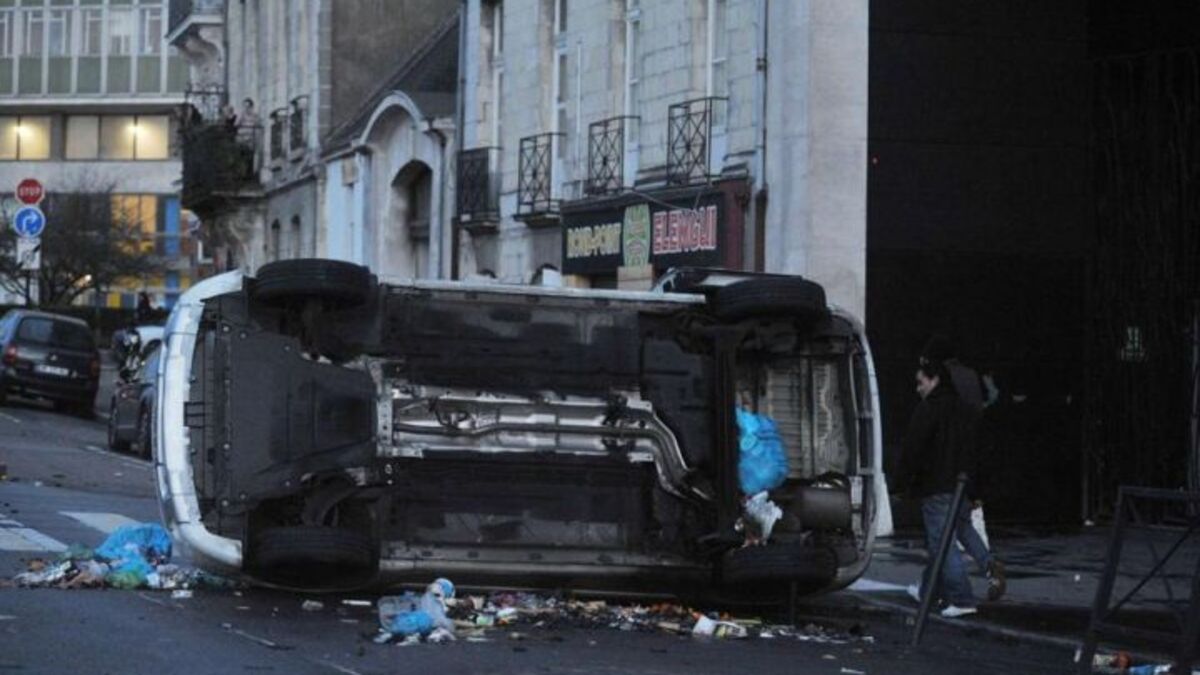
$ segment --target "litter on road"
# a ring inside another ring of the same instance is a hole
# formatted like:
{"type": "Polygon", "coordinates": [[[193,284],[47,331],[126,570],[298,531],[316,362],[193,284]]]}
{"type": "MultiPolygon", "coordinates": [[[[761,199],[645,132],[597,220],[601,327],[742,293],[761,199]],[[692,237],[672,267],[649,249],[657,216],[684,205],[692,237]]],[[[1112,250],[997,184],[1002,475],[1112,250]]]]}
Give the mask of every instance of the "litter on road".
{"type": "MultiPolygon", "coordinates": [[[[34,559],[27,561],[27,570],[13,577],[12,584],[22,587],[52,587],[68,589],[108,587],[122,589],[148,588],[165,590],[188,589],[200,587],[231,588],[237,585],[234,581],[195,569],[171,564],[172,546],[170,535],[157,523],[122,526],[115,530],[94,550],[78,544],[72,545],[55,560],[34,559]]],[[[187,595],[172,595],[177,598],[191,597],[187,595]]]]}

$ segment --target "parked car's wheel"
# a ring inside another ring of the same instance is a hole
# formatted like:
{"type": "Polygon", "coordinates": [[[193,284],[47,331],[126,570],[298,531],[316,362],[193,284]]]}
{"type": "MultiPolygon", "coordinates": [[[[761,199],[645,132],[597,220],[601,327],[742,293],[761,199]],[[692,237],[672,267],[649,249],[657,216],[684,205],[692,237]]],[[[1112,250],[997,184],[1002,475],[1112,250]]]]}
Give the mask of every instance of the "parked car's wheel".
{"type": "Polygon", "coordinates": [[[251,543],[247,564],[253,572],[269,582],[300,587],[321,587],[328,588],[351,587],[369,582],[377,574],[378,558],[378,546],[370,536],[354,530],[334,527],[306,525],[266,528],[258,532],[251,543]]]}
{"type": "Polygon", "coordinates": [[[726,321],[736,321],[755,316],[788,315],[819,316],[827,312],[826,297],[823,287],[814,282],[797,277],[762,277],[746,279],[717,290],[709,302],[713,312],[719,319],[726,321]]]}
{"type": "Polygon", "coordinates": [[[108,422],[108,446],[110,450],[124,453],[130,450],[130,442],[119,438],[117,429],[116,400],[114,398],[111,404],[108,422]]]}
{"type": "Polygon", "coordinates": [[[826,548],[787,543],[780,543],[756,546],[748,546],[727,552],[722,562],[723,579],[728,583],[748,583],[770,581],[778,582],[795,581],[803,583],[822,584],[832,579],[837,573],[837,560],[833,552],[826,548]]]}
{"type": "Polygon", "coordinates": [[[262,266],[258,271],[252,293],[256,300],[273,305],[284,305],[311,300],[324,301],[344,307],[351,307],[363,304],[369,296],[371,281],[370,271],[365,267],[342,261],[317,259],[297,259],[272,262],[262,266]]]}
{"type": "Polygon", "coordinates": [[[139,412],[138,433],[138,450],[140,456],[146,459],[152,459],[153,452],[152,441],[152,418],[150,408],[144,408],[139,412]]]}

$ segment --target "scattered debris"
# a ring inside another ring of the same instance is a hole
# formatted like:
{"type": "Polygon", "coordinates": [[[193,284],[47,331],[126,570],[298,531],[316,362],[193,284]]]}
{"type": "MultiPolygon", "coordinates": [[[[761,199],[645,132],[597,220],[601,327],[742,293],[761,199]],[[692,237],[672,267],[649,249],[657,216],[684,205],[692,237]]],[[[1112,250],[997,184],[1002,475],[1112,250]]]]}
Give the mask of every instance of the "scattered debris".
{"type": "Polygon", "coordinates": [[[193,597],[193,591],[189,589],[178,589],[173,591],[171,595],[172,599],[189,599],[193,597]]]}
{"type": "Polygon", "coordinates": [[[374,604],[369,600],[347,599],[342,600],[342,604],[346,606],[359,607],[370,607],[374,604]]]}
{"type": "Polygon", "coordinates": [[[447,615],[447,600],[452,599],[455,591],[453,583],[445,579],[438,579],[428,585],[423,595],[419,597],[409,591],[401,596],[388,596],[380,598],[378,606],[381,636],[387,636],[381,641],[386,642],[394,636],[404,637],[406,644],[411,636],[429,638],[436,633],[442,637],[437,641],[445,641],[444,633],[449,633],[452,640],[455,624],[447,615]]]}
{"type": "Polygon", "coordinates": [[[54,561],[35,559],[27,560],[27,570],[13,577],[12,584],[22,587],[52,587],[68,589],[110,587],[120,589],[146,588],[164,590],[185,590],[199,587],[218,588],[234,588],[237,582],[202,571],[171,564],[172,544],[169,534],[157,523],[122,526],[110,534],[99,547],[93,549],[77,544],[70,546],[54,561]]]}
{"type": "Polygon", "coordinates": [[[302,603],[301,607],[303,611],[311,612],[320,611],[325,607],[323,602],[312,600],[306,600],[302,603]]]}
{"type": "Polygon", "coordinates": [[[844,667],[839,670],[842,675],[866,675],[865,671],[844,667]]]}
{"type": "Polygon", "coordinates": [[[745,627],[735,623],[726,621],[716,621],[702,614],[698,614],[691,633],[696,636],[741,639],[748,637],[748,632],[745,627]]]}

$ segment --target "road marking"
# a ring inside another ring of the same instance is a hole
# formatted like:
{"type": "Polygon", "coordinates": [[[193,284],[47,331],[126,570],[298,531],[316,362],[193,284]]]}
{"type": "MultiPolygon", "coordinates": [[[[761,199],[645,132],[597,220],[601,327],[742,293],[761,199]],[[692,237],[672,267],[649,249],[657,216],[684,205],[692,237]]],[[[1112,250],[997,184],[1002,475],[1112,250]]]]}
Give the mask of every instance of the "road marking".
{"type": "Polygon", "coordinates": [[[127,466],[134,468],[149,469],[153,467],[151,461],[138,459],[107,450],[95,445],[89,444],[80,449],[90,452],[108,457],[117,459],[127,466]]]}
{"type": "Polygon", "coordinates": [[[14,524],[0,527],[0,550],[9,551],[35,551],[58,552],[66,550],[67,546],[60,542],[31,528],[25,527],[15,521],[9,520],[5,522],[14,524]]]}
{"type": "Polygon", "coordinates": [[[106,534],[110,534],[121,526],[138,524],[139,522],[120,514],[97,512],[60,512],[60,514],[76,520],[85,525],[98,530],[106,534]]]}
{"type": "Polygon", "coordinates": [[[7,413],[0,412],[0,417],[4,417],[3,418],[18,424],[20,424],[24,422],[20,419],[7,413]]]}

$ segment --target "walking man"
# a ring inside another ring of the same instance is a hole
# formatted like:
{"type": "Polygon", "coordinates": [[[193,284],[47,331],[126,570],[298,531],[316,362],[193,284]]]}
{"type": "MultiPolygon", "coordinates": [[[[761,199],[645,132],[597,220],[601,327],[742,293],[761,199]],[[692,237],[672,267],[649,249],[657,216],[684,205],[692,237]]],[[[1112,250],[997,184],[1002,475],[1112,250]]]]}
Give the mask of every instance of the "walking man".
{"type": "Polygon", "coordinates": [[[916,374],[916,389],[921,398],[911,420],[904,440],[897,485],[910,495],[920,499],[926,544],[929,556],[920,587],[909,586],[909,594],[919,599],[922,589],[930,589],[943,604],[941,614],[946,617],[957,617],[974,614],[977,610],[966,568],[957,547],[950,547],[939,580],[929,579],[938,545],[945,527],[955,527],[959,514],[951,514],[958,473],[970,471],[974,465],[975,440],[978,413],[955,393],[945,366],[939,363],[923,362],[916,374]]]}

